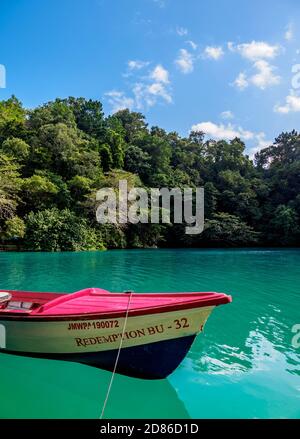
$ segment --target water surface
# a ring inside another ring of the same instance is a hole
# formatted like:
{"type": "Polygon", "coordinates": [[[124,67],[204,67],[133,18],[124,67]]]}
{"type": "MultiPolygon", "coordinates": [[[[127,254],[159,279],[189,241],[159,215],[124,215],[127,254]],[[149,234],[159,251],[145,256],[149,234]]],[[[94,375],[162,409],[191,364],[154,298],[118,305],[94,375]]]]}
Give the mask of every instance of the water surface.
{"type": "MultiPolygon", "coordinates": [[[[233,295],[233,303],[216,309],[209,319],[204,332],[196,340],[184,362],[167,380],[155,381],[139,380],[116,375],[106,412],[108,418],[166,417],[171,418],[275,418],[300,418],[300,349],[292,346],[292,327],[300,322],[300,250],[246,249],[230,250],[129,250],[77,253],[0,253],[0,289],[23,289],[41,291],[71,292],[88,287],[100,287],[113,291],[131,289],[142,292],[185,291],[218,291],[233,295]]],[[[0,354],[0,418],[99,418],[111,373],[79,364],[18,357],[0,354]]]]}

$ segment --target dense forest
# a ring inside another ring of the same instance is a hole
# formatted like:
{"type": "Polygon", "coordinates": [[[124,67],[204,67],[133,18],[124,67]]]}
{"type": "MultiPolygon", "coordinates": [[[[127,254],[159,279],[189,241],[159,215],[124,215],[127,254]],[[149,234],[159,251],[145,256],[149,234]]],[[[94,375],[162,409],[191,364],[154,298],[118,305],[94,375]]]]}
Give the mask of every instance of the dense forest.
{"type": "Polygon", "coordinates": [[[57,99],[32,110],[26,110],[17,98],[13,97],[0,103],[0,248],[12,248],[49,251],[70,250],[91,250],[113,248],[162,246],[166,247],[249,246],[295,246],[300,244],[300,134],[295,131],[280,134],[270,146],[257,153],[253,162],[245,153],[245,144],[238,138],[228,141],[205,140],[205,133],[191,132],[189,137],[181,137],[175,132],[168,132],[158,127],[149,127],[142,114],[125,109],[105,118],[101,102],[79,98],[57,99]],[[96,222],[96,191],[103,187],[118,187],[119,179],[128,179],[128,186],[149,187],[205,187],[205,228],[203,234],[187,236],[184,232],[185,225],[152,224],[102,225],[96,222]]]}

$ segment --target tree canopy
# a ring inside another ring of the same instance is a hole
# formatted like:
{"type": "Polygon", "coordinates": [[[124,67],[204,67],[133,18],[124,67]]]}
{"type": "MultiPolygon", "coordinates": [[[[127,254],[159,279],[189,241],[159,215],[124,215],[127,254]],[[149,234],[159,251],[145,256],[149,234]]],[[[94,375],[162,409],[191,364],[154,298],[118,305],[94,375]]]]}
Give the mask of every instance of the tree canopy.
{"type": "Polygon", "coordinates": [[[175,132],[167,132],[159,127],[149,127],[143,114],[125,109],[105,118],[101,102],[89,99],[71,97],[50,102],[30,110],[25,109],[15,96],[0,102],[0,238],[2,245],[14,243],[22,248],[53,251],[154,246],[229,246],[255,245],[294,246],[300,245],[300,134],[296,131],[281,133],[269,147],[262,149],[252,161],[245,152],[245,144],[238,138],[231,140],[205,141],[205,133],[191,132],[187,138],[175,132]],[[205,187],[205,231],[199,236],[187,236],[184,232],[184,225],[130,224],[125,227],[107,224],[101,225],[96,222],[95,193],[102,187],[116,187],[119,178],[123,178],[146,189],[150,187],[205,187]]]}

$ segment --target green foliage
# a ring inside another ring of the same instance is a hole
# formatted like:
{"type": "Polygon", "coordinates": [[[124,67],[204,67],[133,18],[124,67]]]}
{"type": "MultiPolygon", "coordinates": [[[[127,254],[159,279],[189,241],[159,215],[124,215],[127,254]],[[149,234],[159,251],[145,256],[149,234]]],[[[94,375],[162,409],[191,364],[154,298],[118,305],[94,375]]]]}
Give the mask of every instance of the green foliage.
{"type": "Polygon", "coordinates": [[[146,183],[151,185],[166,186],[166,182],[169,180],[172,171],[170,167],[171,153],[171,146],[165,137],[160,136],[153,132],[152,136],[147,133],[143,134],[143,132],[136,140],[136,144],[145,152],[151,157],[149,162],[151,170],[147,177],[146,183]]]}
{"type": "Polygon", "coordinates": [[[101,233],[96,230],[89,227],[87,222],[84,218],[79,218],[69,210],[65,209],[61,211],[55,208],[29,213],[26,219],[26,225],[25,244],[30,250],[47,251],[68,251],[91,250],[104,250],[101,233]]]}
{"type": "Polygon", "coordinates": [[[103,242],[106,248],[111,249],[115,249],[120,248],[118,249],[126,248],[127,246],[127,240],[126,235],[124,230],[112,224],[105,224],[101,225],[101,233],[103,238],[103,242]]]}
{"type": "Polygon", "coordinates": [[[107,187],[117,189],[119,188],[119,181],[124,180],[126,180],[127,184],[127,186],[129,190],[134,187],[141,187],[142,185],[141,181],[138,175],[119,169],[113,169],[100,179],[99,178],[98,184],[98,188],[107,187]]]}
{"type": "Polygon", "coordinates": [[[150,248],[157,247],[165,242],[164,236],[166,233],[167,226],[160,224],[147,224],[137,223],[139,224],[129,226],[128,237],[128,246],[134,248],[141,248],[148,247],[150,248]]]}
{"type": "Polygon", "coordinates": [[[5,239],[9,240],[20,239],[24,238],[26,229],[26,227],[25,223],[23,219],[18,217],[19,216],[15,216],[11,218],[6,220],[5,223],[4,235],[5,239]]]}
{"type": "Polygon", "coordinates": [[[202,238],[206,241],[213,243],[217,243],[225,245],[247,245],[257,243],[258,239],[258,233],[253,230],[252,228],[242,221],[236,216],[221,212],[217,214],[213,215],[213,218],[207,221],[205,227],[202,238]]]}
{"type": "Polygon", "coordinates": [[[72,195],[75,200],[82,200],[86,195],[90,193],[92,189],[92,185],[93,181],[90,179],[86,177],[78,175],[77,175],[71,179],[68,183],[70,190],[72,195]]]}
{"type": "Polygon", "coordinates": [[[45,125],[50,125],[63,124],[71,128],[76,128],[76,122],[74,114],[71,108],[63,101],[57,99],[53,102],[50,102],[35,109],[29,113],[29,119],[28,123],[30,128],[37,130],[45,125]]]}
{"type": "Polygon", "coordinates": [[[108,128],[106,131],[106,139],[107,143],[110,147],[110,149],[112,157],[112,166],[115,168],[122,168],[124,163],[124,156],[125,142],[121,135],[118,133],[108,128]]]}
{"type": "Polygon", "coordinates": [[[300,235],[299,218],[295,210],[291,207],[284,205],[279,205],[275,211],[274,216],[270,222],[269,233],[269,237],[276,242],[281,245],[290,245],[299,242],[300,235]]]}
{"type": "Polygon", "coordinates": [[[187,137],[181,137],[177,132],[168,132],[158,127],[149,128],[142,114],[125,109],[105,118],[101,102],[88,99],[71,97],[48,102],[28,112],[14,96],[0,103],[0,230],[2,242],[14,240],[34,250],[72,250],[155,246],[264,245],[300,245],[300,134],[296,131],[280,134],[271,145],[256,154],[254,162],[246,155],[244,142],[237,138],[231,141],[205,141],[205,133],[193,132],[187,137]],[[118,187],[120,179],[127,180],[129,189],[133,187],[205,187],[205,231],[200,236],[186,236],[183,225],[166,226],[161,224],[113,225],[100,225],[96,223],[95,214],[97,206],[95,195],[98,189],[112,186],[118,196],[118,187]]]}
{"type": "Polygon", "coordinates": [[[142,134],[147,132],[147,126],[145,122],[145,116],[140,113],[132,112],[128,109],[124,109],[115,113],[114,115],[107,119],[110,126],[117,126],[122,127],[123,135],[125,141],[130,144],[130,143],[134,142],[135,138],[140,136],[142,134]]]}
{"type": "Polygon", "coordinates": [[[104,124],[103,116],[104,116],[101,102],[90,100],[92,99],[87,100],[83,98],[78,98],[70,97],[60,102],[65,104],[72,110],[78,129],[79,129],[88,134],[97,138],[99,138],[103,132],[103,122],[104,124]]]}
{"type": "Polygon", "coordinates": [[[23,108],[21,103],[17,100],[15,96],[12,96],[11,98],[5,101],[0,101],[0,143],[10,137],[18,137],[23,138],[26,134],[25,124],[26,116],[26,112],[23,108]]]}
{"type": "Polygon", "coordinates": [[[1,226],[1,220],[11,218],[14,214],[16,210],[19,198],[18,199],[18,194],[20,187],[21,182],[20,178],[19,170],[20,168],[15,159],[0,152],[0,228],[1,226]]]}
{"type": "Polygon", "coordinates": [[[57,194],[59,190],[57,186],[52,182],[48,179],[46,175],[42,175],[38,173],[28,178],[24,178],[22,181],[22,189],[23,199],[30,208],[37,209],[41,209],[45,208],[49,204],[53,204],[54,197],[53,196],[57,194]]]}
{"type": "Polygon", "coordinates": [[[101,144],[99,147],[99,153],[101,160],[103,171],[106,172],[110,170],[113,166],[113,157],[112,152],[109,145],[107,144],[101,144]]]}
{"type": "Polygon", "coordinates": [[[29,155],[30,148],[29,146],[24,140],[12,137],[10,137],[3,142],[1,148],[4,153],[11,156],[17,158],[15,159],[21,162],[27,159],[29,155]]]}
{"type": "Polygon", "coordinates": [[[125,163],[124,168],[128,171],[135,174],[139,174],[142,180],[146,180],[147,176],[151,173],[150,155],[137,146],[133,145],[128,145],[130,146],[126,149],[125,156],[125,163]]]}

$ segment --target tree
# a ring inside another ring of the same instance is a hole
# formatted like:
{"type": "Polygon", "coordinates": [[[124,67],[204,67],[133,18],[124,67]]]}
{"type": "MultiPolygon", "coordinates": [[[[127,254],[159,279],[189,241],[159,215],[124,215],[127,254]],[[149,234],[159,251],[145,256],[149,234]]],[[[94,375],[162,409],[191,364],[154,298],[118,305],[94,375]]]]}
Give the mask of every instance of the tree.
{"type": "Polygon", "coordinates": [[[20,168],[15,159],[0,152],[0,223],[3,219],[5,220],[13,217],[17,207],[19,199],[18,193],[19,193],[21,181],[19,171],[20,168]]]}
{"type": "Polygon", "coordinates": [[[68,106],[72,111],[74,115],[78,129],[79,129],[92,136],[99,138],[103,133],[104,116],[103,112],[103,108],[101,102],[95,100],[80,98],[70,97],[61,101],[68,106]]]}
{"type": "Polygon", "coordinates": [[[135,138],[141,134],[145,134],[147,131],[147,125],[145,122],[145,116],[140,113],[136,112],[132,112],[128,109],[124,109],[117,112],[112,116],[110,117],[109,122],[110,124],[114,123],[112,121],[115,119],[119,121],[124,131],[124,138],[127,143],[134,143],[135,138]]]}
{"type": "Polygon", "coordinates": [[[274,212],[274,216],[271,220],[269,226],[269,231],[268,235],[272,242],[278,243],[282,245],[300,245],[300,235],[299,218],[296,213],[294,209],[285,205],[279,205],[274,212]]]}
{"type": "Polygon", "coordinates": [[[171,146],[167,139],[162,137],[155,134],[151,135],[146,133],[144,134],[140,134],[135,140],[136,145],[150,156],[150,172],[146,179],[146,183],[150,185],[167,186],[170,179],[171,170],[170,166],[171,154],[171,146]]]}
{"type": "Polygon", "coordinates": [[[67,251],[90,250],[104,250],[101,233],[91,228],[85,219],[77,217],[74,213],[67,209],[60,211],[55,208],[43,210],[36,213],[32,212],[26,217],[26,227],[25,242],[27,247],[32,250],[53,251],[67,251]]]}
{"type": "Polygon", "coordinates": [[[90,179],[86,177],[78,175],[75,175],[68,183],[68,185],[70,189],[70,191],[74,200],[78,201],[82,201],[86,195],[88,195],[92,190],[93,181],[90,179]]]}
{"type": "Polygon", "coordinates": [[[157,126],[148,127],[143,114],[125,109],[105,118],[101,102],[80,97],[59,98],[27,111],[18,99],[13,97],[0,102],[0,231],[2,240],[15,240],[17,245],[25,243],[30,248],[55,250],[97,248],[97,242],[103,243],[109,248],[155,246],[266,245],[298,245],[300,232],[300,135],[297,130],[281,133],[273,143],[256,154],[254,162],[246,154],[245,144],[238,138],[231,140],[205,140],[205,133],[192,131],[186,138],[173,131],[169,132],[157,126]],[[104,187],[112,187],[118,196],[119,180],[127,180],[128,188],[143,187],[149,191],[149,187],[188,188],[205,187],[205,232],[198,236],[186,236],[184,223],[168,226],[143,224],[137,225],[99,225],[96,221],[96,191],[104,187]],[[43,229],[50,235],[49,246],[43,236],[43,229]]]}
{"type": "Polygon", "coordinates": [[[26,178],[22,180],[22,188],[23,200],[27,203],[28,208],[37,210],[45,208],[48,204],[50,207],[54,200],[54,196],[58,193],[59,189],[55,184],[48,179],[46,175],[34,174],[32,177],[26,178]]]}
{"type": "Polygon", "coordinates": [[[19,137],[21,138],[26,137],[26,129],[25,125],[26,117],[26,112],[22,106],[21,102],[14,96],[5,101],[0,101],[0,144],[6,139],[10,137],[19,137]]]}
{"type": "Polygon", "coordinates": [[[263,149],[255,155],[255,161],[258,167],[264,168],[264,167],[268,168],[276,166],[288,165],[300,160],[300,134],[295,130],[288,132],[283,132],[276,138],[274,143],[268,147],[263,149]]]}
{"type": "Polygon", "coordinates": [[[36,131],[42,127],[42,126],[51,124],[55,126],[57,124],[63,124],[70,128],[76,128],[76,120],[72,108],[69,107],[67,103],[57,98],[55,101],[47,103],[29,112],[28,127],[36,131]]]}
{"type": "Polygon", "coordinates": [[[122,168],[124,163],[125,147],[125,143],[121,135],[111,129],[108,129],[105,136],[106,144],[108,144],[110,148],[112,159],[112,166],[115,168],[122,168]]]}
{"type": "Polygon", "coordinates": [[[15,216],[5,221],[4,234],[4,238],[8,240],[13,240],[20,239],[24,238],[26,230],[26,228],[25,223],[23,219],[18,217],[19,216],[15,216]]]}
{"type": "Polygon", "coordinates": [[[102,167],[104,172],[106,172],[112,169],[113,167],[113,157],[111,149],[109,145],[107,144],[101,144],[99,147],[99,153],[101,160],[102,167]]]}
{"type": "Polygon", "coordinates": [[[12,137],[10,137],[3,141],[1,148],[4,153],[15,158],[17,161],[22,162],[28,158],[30,149],[29,145],[23,140],[18,138],[12,137]]]}
{"type": "Polygon", "coordinates": [[[149,175],[151,171],[151,163],[150,165],[151,156],[147,152],[143,151],[140,147],[133,145],[129,145],[125,153],[125,159],[124,166],[125,170],[135,174],[139,174],[143,181],[147,179],[147,175],[149,175]]]}
{"type": "Polygon", "coordinates": [[[47,169],[57,172],[68,180],[71,176],[78,174],[93,178],[97,176],[100,170],[100,159],[98,151],[88,150],[89,143],[86,139],[82,138],[80,134],[76,128],[71,128],[61,122],[53,125],[49,124],[40,128],[37,141],[38,148],[34,151],[32,159],[34,163],[38,162],[47,169]]]}
{"type": "Polygon", "coordinates": [[[218,197],[219,199],[220,194],[213,183],[211,182],[207,182],[204,186],[204,193],[205,195],[204,200],[204,204],[205,218],[210,218],[212,215],[217,209],[218,197]]]}
{"type": "Polygon", "coordinates": [[[221,212],[217,214],[213,215],[212,219],[208,220],[205,225],[205,229],[200,239],[208,243],[218,243],[218,245],[234,246],[254,244],[258,241],[259,234],[244,222],[237,217],[236,216],[221,212]]]}

